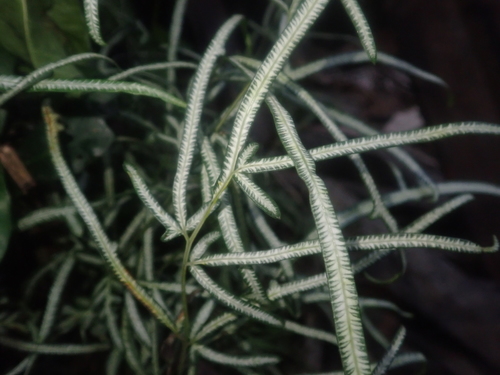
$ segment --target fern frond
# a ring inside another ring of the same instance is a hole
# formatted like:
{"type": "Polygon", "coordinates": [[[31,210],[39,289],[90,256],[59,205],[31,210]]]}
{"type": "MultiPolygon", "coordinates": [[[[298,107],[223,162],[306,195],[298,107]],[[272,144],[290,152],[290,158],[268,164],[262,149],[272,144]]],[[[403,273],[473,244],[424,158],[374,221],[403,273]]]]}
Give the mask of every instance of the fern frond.
{"type": "Polygon", "coordinates": [[[194,348],[201,356],[208,360],[212,362],[229,366],[242,367],[252,367],[276,364],[280,361],[278,357],[274,356],[244,356],[228,355],[223,353],[217,352],[205,346],[199,345],[195,345],[194,348]]]}
{"type": "Polygon", "coordinates": [[[96,215],[81,192],[63,158],[58,141],[58,133],[61,129],[57,116],[50,107],[46,106],[42,108],[47,131],[47,139],[52,160],[58,175],[66,191],[89,230],[97,244],[101,254],[121,282],[129,289],[131,293],[147,307],[160,321],[175,333],[177,330],[168,312],[162,308],[139,286],[135,280],[125,268],[120,261],[116,253],[116,244],[111,243],[101,226],[96,215]]]}
{"type": "Polygon", "coordinates": [[[102,46],[106,44],[103,39],[101,35],[99,18],[98,5],[98,0],[84,0],[84,9],[85,17],[90,36],[96,43],[102,46]]]}

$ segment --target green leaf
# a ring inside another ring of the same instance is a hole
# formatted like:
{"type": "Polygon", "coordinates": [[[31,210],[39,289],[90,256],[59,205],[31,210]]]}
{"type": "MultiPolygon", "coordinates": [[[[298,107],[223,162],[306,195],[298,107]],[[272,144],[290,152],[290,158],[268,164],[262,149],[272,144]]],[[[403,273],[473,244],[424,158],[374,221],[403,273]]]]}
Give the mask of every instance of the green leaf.
{"type": "Polygon", "coordinates": [[[402,326],[397,332],[389,348],[384,356],[374,369],[371,375],[384,375],[391,366],[397,354],[403,343],[403,341],[406,335],[406,329],[402,326]]]}
{"type": "Polygon", "coordinates": [[[195,146],[198,140],[198,132],[203,106],[203,102],[210,77],[217,58],[225,53],[224,44],[234,29],[241,20],[242,16],[233,16],[220,28],[216,35],[212,40],[197,68],[188,96],[188,100],[181,144],[179,151],[177,169],[174,180],[173,191],[173,200],[176,219],[183,230],[185,230],[187,218],[186,203],[186,187],[191,165],[195,151],[195,146]]]}
{"type": "Polygon", "coordinates": [[[276,127],[282,143],[295,165],[297,172],[308,188],[311,207],[319,236],[319,240],[326,268],[337,337],[344,371],[347,374],[368,375],[370,371],[360,316],[358,298],[346,245],[339,227],[335,213],[323,181],[316,175],[314,161],[300,141],[291,117],[277,101],[274,97],[268,97],[267,102],[275,120],[276,127]]]}
{"type": "Polygon", "coordinates": [[[250,127],[260,106],[265,98],[273,82],[292,52],[294,48],[300,41],[327,4],[329,0],[304,0],[297,9],[289,23],[257,71],[239,107],[226,151],[222,172],[216,187],[215,195],[226,188],[236,168],[238,157],[247,138],[250,127]]]}
{"type": "MultiPolygon", "coordinates": [[[[315,148],[308,151],[315,162],[343,156],[383,149],[386,148],[433,141],[452,136],[472,134],[481,134],[500,135],[500,126],[493,124],[474,122],[467,122],[463,123],[454,123],[428,127],[416,130],[383,134],[367,137],[361,137],[315,148]]],[[[292,167],[293,164],[289,156],[277,156],[279,157],[265,158],[243,165],[239,169],[239,173],[259,173],[267,171],[273,171],[292,167]]]]}
{"type": "Polygon", "coordinates": [[[276,364],[279,362],[279,358],[275,356],[244,356],[228,355],[223,353],[217,352],[205,346],[199,345],[195,345],[194,348],[201,356],[210,361],[216,363],[230,366],[243,367],[252,367],[276,364]]]}
{"type": "Polygon", "coordinates": [[[109,350],[109,344],[37,344],[23,341],[2,336],[0,339],[0,344],[17,350],[40,354],[65,355],[73,355],[94,353],[109,350]]]}
{"type": "Polygon", "coordinates": [[[191,339],[195,338],[202,327],[203,327],[213,311],[215,304],[214,300],[210,299],[201,307],[195,319],[191,328],[190,335],[191,339]]]}
{"type": "Polygon", "coordinates": [[[85,16],[86,21],[89,32],[93,40],[98,44],[102,46],[106,44],[103,39],[101,35],[99,19],[98,4],[98,0],[84,0],[84,4],[85,16]]]}
{"type": "Polygon", "coordinates": [[[342,3],[354,26],[359,37],[362,45],[369,57],[374,64],[377,60],[377,52],[373,35],[366,19],[359,5],[357,0],[341,0],[342,3]]]}
{"type": "MultiPolygon", "coordinates": [[[[182,108],[185,107],[185,103],[181,100],[170,94],[158,89],[137,83],[104,80],[100,79],[74,79],[70,80],[58,79],[46,79],[32,86],[27,92],[52,92],[75,93],[90,93],[94,92],[111,93],[125,93],[133,95],[150,97],[159,99],[182,108]]],[[[0,75],[0,91],[6,91],[15,87],[22,79],[22,77],[0,75]]]]}
{"type": "MultiPolygon", "coordinates": [[[[78,0],[53,0],[49,1],[27,0],[0,0],[0,42],[12,54],[32,64],[35,69],[60,60],[70,55],[89,51],[89,45],[85,30],[85,26],[81,6],[78,0]]],[[[56,73],[57,77],[72,78],[81,75],[75,67],[68,66],[63,68],[56,73]]]]}
{"type": "Polygon", "coordinates": [[[151,192],[135,168],[128,164],[123,165],[130,177],[135,190],[141,200],[154,216],[166,229],[166,235],[169,234],[179,232],[180,228],[176,220],[169,215],[161,206],[151,193],[151,192]]]}
{"type": "Polygon", "coordinates": [[[7,249],[11,232],[11,225],[10,202],[10,196],[5,182],[4,171],[3,167],[0,167],[0,262],[4,256],[7,249]]]}
{"type": "Polygon", "coordinates": [[[213,319],[209,322],[195,335],[194,340],[199,341],[207,336],[213,332],[225,326],[234,321],[238,318],[235,314],[231,313],[224,313],[217,317],[213,319]]]}
{"type": "MultiPolygon", "coordinates": [[[[320,59],[299,67],[289,73],[289,77],[294,80],[300,80],[325,69],[354,64],[362,64],[370,61],[365,52],[349,52],[320,59]]],[[[418,68],[406,62],[384,53],[378,52],[377,57],[377,62],[389,66],[393,67],[427,81],[446,87],[446,83],[440,78],[432,74],[418,68]]]]}
{"type": "Polygon", "coordinates": [[[211,232],[207,234],[199,241],[198,242],[192,250],[191,252],[190,259],[192,262],[195,261],[201,257],[212,243],[216,241],[220,236],[220,232],[215,231],[217,232],[211,232]]]}
{"type": "Polygon", "coordinates": [[[58,61],[54,63],[51,63],[37,69],[22,79],[12,88],[0,96],[0,106],[13,97],[33,85],[42,80],[58,69],[87,59],[105,59],[111,61],[108,57],[93,53],[85,53],[83,54],[75,55],[58,61]]]}
{"type": "Polygon", "coordinates": [[[199,284],[218,300],[220,302],[237,312],[267,324],[280,327],[283,325],[281,320],[259,308],[229,293],[216,284],[199,266],[190,266],[191,272],[199,284]]]}
{"type": "Polygon", "coordinates": [[[38,335],[37,343],[41,343],[46,340],[53,326],[62,293],[69,276],[75,264],[75,260],[74,255],[70,253],[59,269],[55,279],[50,290],[47,303],[38,335]]]}
{"type": "Polygon", "coordinates": [[[116,250],[116,245],[110,241],[103,229],[96,215],[80,190],[76,182],[64,160],[59,146],[58,133],[62,127],[58,121],[58,117],[49,106],[44,106],[42,109],[46,127],[47,139],[52,160],[59,177],[66,191],[89,230],[97,244],[101,254],[120,281],[129,289],[138,300],[142,303],[165,325],[175,333],[177,330],[170,313],[159,305],[136,281],[125,268],[119,259],[116,250]]]}
{"type": "Polygon", "coordinates": [[[257,185],[248,177],[242,174],[235,174],[234,178],[236,182],[249,198],[266,213],[272,217],[280,220],[281,214],[279,208],[274,200],[263,190],[257,185]]]}

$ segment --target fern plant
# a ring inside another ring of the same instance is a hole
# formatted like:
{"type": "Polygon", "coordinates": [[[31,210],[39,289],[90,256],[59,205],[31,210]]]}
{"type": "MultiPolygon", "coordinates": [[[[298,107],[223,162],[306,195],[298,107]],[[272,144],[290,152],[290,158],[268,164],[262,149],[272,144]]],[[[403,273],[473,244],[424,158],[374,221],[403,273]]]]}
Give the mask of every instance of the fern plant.
{"type": "MultiPolygon", "coordinates": [[[[165,114],[162,130],[123,108],[123,117],[148,130],[153,140],[162,144],[163,154],[147,156],[147,141],[137,153],[132,146],[123,157],[129,181],[121,179],[122,171],[108,167],[104,172],[104,200],[89,201],[81,190],[61,148],[60,133],[65,131],[64,121],[47,102],[42,109],[50,158],[69,200],[58,207],[41,208],[18,221],[19,231],[64,218],[72,234],[66,238],[70,249],[53,258],[31,280],[25,293],[28,300],[38,281],[53,272],[53,281],[42,316],[24,317],[8,310],[0,315],[0,344],[29,354],[7,373],[14,374],[30,371],[41,354],[70,355],[107,352],[106,374],[117,374],[125,363],[135,374],[202,373],[204,361],[244,373],[284,373],[286,369],[286,338],[300,336],[324,342],[330,352],[339,353],[340,365],[331,374],[380,375],[399,367],[426,361],[420,353],[400,351],[406,333],[402,326],[389,342],[360,312],[365,308],[391,309],[406,314],[388,301],[359,297],[354,276],[395,250],[418,247],[479,254],[498,250],[497,240],[486,248],[466,240],[421,233],[430,225],[472,199],[471,194],[500,195],[500,187],[476,182],[435,183],[401,146],[465,134],[500,134],[500,126],[482,123],[458,123],[426,127],[422,130],[383,134],[321,102],[298,83],[301,79],[328,67],[372,61],[387,64],[434,83],[444,84],[439,78],[377,51],[368,23],[356,0],[341,1],[359,36],[365,52],[348,53],[326,58],[295,69],[289,65],[290,55],[328,4],[328,0],[271,1],[268,12],[286,24],[261,62],[252,56],[226,55],[225,46],[230,36],[246,21],[242,15],[232,16],[221,26],[199,61],[176,61],[186,0],[177,0],[171,26],[167,62],[143,65],[121,72],[106,55],[91,53],[78,54],[40,68],[24,77],[0,75],[1,103],[7,103],[22,92],[125,94],[163,100],[165,114]],[[315,169],[317,162],[348,156],[371,198],[341,212],[336,212],[325,184],[315,169]],[[276,171],[293,168],[308,189],[311,230],[296,242],[287,244],[275,225],[280,220],[299,233],[301,224],[283,205],[283,190],[260,186],[274,177],[276,171]],[[392,155],[400,168],[414,177],[412,188],[401,184],[399,190],[382,195],[364,159],[365,152],[384,149],[392,155]],[[265,104],[273,117],[283,156],[256,157],[259,145],[251,141],[249,133],[258,111],[265,104]],[[335,140],[330,145],[309,149],[304,146],[294,121],[295,104],[318,119],[335,140]],[[109,65],[104,78],[47,78],[48,74],[61,67],[90,59],[109,65]],[[402,229],[389,208],[429,197],[443,203],[402,229]],[[346,238],[341,229],[365,216],[383,220],[388,233],[346,238]],[[302,324],[301,313],[311,302],[323,306],[333,322],[332,327],[320,329],[302,324]],[[228,85],[240,85],[241,93],[222,113],[214,113],[210,105],[228,85]],[[303,257],[321,257],[325,272],[302,278],[295,270],[303,257]],[[76,287],[81,298],[64,302],[64,288],[76,288],[67,280],[84,269],[89,276],[85,286],[76,287]],[[367,351],[365,333],[381,344],[386,354],[378,358],[367,351]],[[176,69],[195,69],[186,90],[178,84],[176,69]],[[349,140],[339,125],[354,128],[364,136],[349,140]],[[167,71],[165,85],[148,78],[157,70],[167,71]],[[81,343],[63,342],[69,332],[80,332],[81,343]],[[353,250],[364,255],[351,262],[353,250]],[[139,198],[144,207],[131,205],[139,198]],[[127,188],[117,188],[114,178],[127,188]],[[274,348],[265,341],[274,337],[274,348]],[[119,226],[121,233],[110,234],[119,226]]],[[[101,34],[97,0],[84,0],[85,17],[91,38],[99,45],[106,44],[101,34]]]]}

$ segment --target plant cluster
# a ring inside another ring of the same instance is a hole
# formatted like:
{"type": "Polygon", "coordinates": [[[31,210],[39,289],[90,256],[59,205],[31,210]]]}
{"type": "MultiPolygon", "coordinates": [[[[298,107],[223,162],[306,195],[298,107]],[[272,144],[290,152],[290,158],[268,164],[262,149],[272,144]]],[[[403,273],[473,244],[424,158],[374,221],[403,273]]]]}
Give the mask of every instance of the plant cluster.
{"type": "MultiPolygon", "coordinates": [[[[121,72],[102,48],[102,53],[83,52],[36,67],[29,75],[0,75],[0,105],[13,102],[22,92],[68,93],[64,98],[53,94],[42,106],[48,153],[65,193],[57,195],[58,204],[33,211],[17,222],[18,230],[25,231],[55,221],[65,220],[68,232],[57,244],[59,250],[29,281],[18,304],[4,295],[0,315],[0,344],[27,354],[8,374],[13,375],[37,369],[36,360],[42,356],[106,353],[105,373],[118,374],[125,366],[136,374],[202,373],[208,362],[219,371],[227,367],[244,374],[266,373],[279,374],[293,371],[285,362],[301,362],[291,358],[287,341],[301,337],[321,341],[332,354],[340,353],[338,367],[332,374],[380,375],[397,368],[426,362],[421,353],[400,351],[406,333],[402,326],[389,340],[368,321],[368,309],[387,309],[406,314],[386,300],[359,297],[354,277],[392,252],[418,247],[473,253],[497,251],[498,243],[486,248],[469,241],[423,233],[427,227],[472,199],[472,194],[500,195],[500,188],[479,182],[435,183],[402,146],[466,134],[500,134],[499,126],[482,123],[443,124],[412,131],[384,134],[324,103],[302,86],[300,81],[322,70],[352,64],[383,63],[437,84],[444,84],[439,78],[377,50],[368,24],[356,0],[341,0],[358,34],[364,51],[331,56],[294,68],[289,57],[327,5],[329,0],[273,0],[269,4],[264,25],[257,28],[240,15],[231,16],[218,30],[202,57],[178,47],[186,0],[176,0],[169,36],[167,62],[141,64],[121,72]],[[316,170],[316,163],[342,157],[349,157],[370,198],[338,213],[331,203],[330,192],[316,170]],[[119,106],[113,121],[128,125],[115,137],[102,118],[58,116],[65,113],[64,103],[84,100],[119,106]],[[389,155],[398,189],[383,196],[365,162],[365,152],[382,149],[389,155]],[[269,151],[250,140],[250,129],[261,106],[272,115],[280,145],[269,151]],[[286,202],[293,201],[274,180],[278,170],[293,169],[307,187],[309,207],[293,207],[286,202]],[[328,130],[333,142],[310,150],[303,145],[297,124],[312,115],[328,130]],[[425,199],[435,199],[436,207],[403,228],[389,208],[425,199]],[[341,229],[365,216],[384,221],[386,233],[345,238],[341,229]],[[302,320],[303,310],[317,304],[324,310],[330,327],[311,327],[302,320]],[[244,55],[226,55],[225,44],[240,29],[249,47],[244,55]],[[297,272],[297,265],[312,257],[321,258],[325,271],[309,277],[297,272]],[[42,279],[52,283],[42,311],[29,307],[42,279]],[[95,59],[101,78],[86,78],[73,64],[95,59]],[[253,39],[270,37],[273,46],[261,60],[252,53],[253,39]],[[72,131],[73,147],[88,150],[84,158],[62,148],[61,133],[72,131]],[[86,174],[88,184],[74,175],[85,176],[85,167],[98,156],[103,162],[102,174],[86,174]],[[368,354],[365,335],[385,351],[380,358],[368,354]],[[240,92],[221,111],[218,104],[237,88],[240,92]],[[349,139],[342,127],[351,128],[361,136],[349,139]],[[162,115],[150,114],[143,106],[147,104],[162,115]],[[195,71],[187,77],[178,70],[195,71]],[[177,60],[182,52],[189,61],[177,60]]],[[[84,0],[84,14],[91,38],[99,45],[106,45],[101,35],[97,0],[84,0]]],[[[123,36],[118,35],[112,42],[118,45],[123,36]]]]}

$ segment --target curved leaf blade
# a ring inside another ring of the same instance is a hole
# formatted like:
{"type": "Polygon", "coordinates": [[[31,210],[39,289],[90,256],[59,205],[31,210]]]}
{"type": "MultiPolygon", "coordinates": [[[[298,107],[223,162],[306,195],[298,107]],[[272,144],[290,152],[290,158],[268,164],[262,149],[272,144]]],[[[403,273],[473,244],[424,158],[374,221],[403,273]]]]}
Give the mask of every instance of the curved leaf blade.
{"type": "Polygon", "coordinates": [[[357,0],[341,0],[342,3],[354,26],[359,37],[362,45],[364,49],[368,55],[372,63],[376,63],[377,59],[377,52],[373,35],[366,19],[359,5],[357,0]]]}
{"type": "Polygon", "coordinates": [[[358,298],[346,245],[339,227],[336,216],[323,181],[316,175],[314,161],[300,141],[292,119],[274,97],[268,97],[267,102],[275,120],[276,127],[283,145],[293,161],[297,172],[308,188],[311,207],[316,225],[327,272],[328,283],[334,315],[335,327],[344,371],[346,374],[369,375],[370,369],[360,316],[358,298]]]}
{"type": "Polygon", "coordinates": [[[225,53],[224,45],[230,34],[241,20],[243,16],[233,16],[221,27],[213,39],[198,66],[188,97],[188,102],[184,124],[182,139],[179,151],[177,169],[174,180],[173,191],[173,200],[176,219],[183,230],[185,230],[187,218],[186,201],[186,187],[192,161],[195,150],[195,146],[198,140],[198,129],[203,107],[203,102],[210,77],[217,58],[225,53]]]}
{"type": "Polygon", "coordinates": [[[85,17],[89,33],[93,40],[98,44],[102,46],[106,44],[103,39],[101,35],[99,18],[98,5],[98,0],[84,0],[84,9],[85,17]]]}

